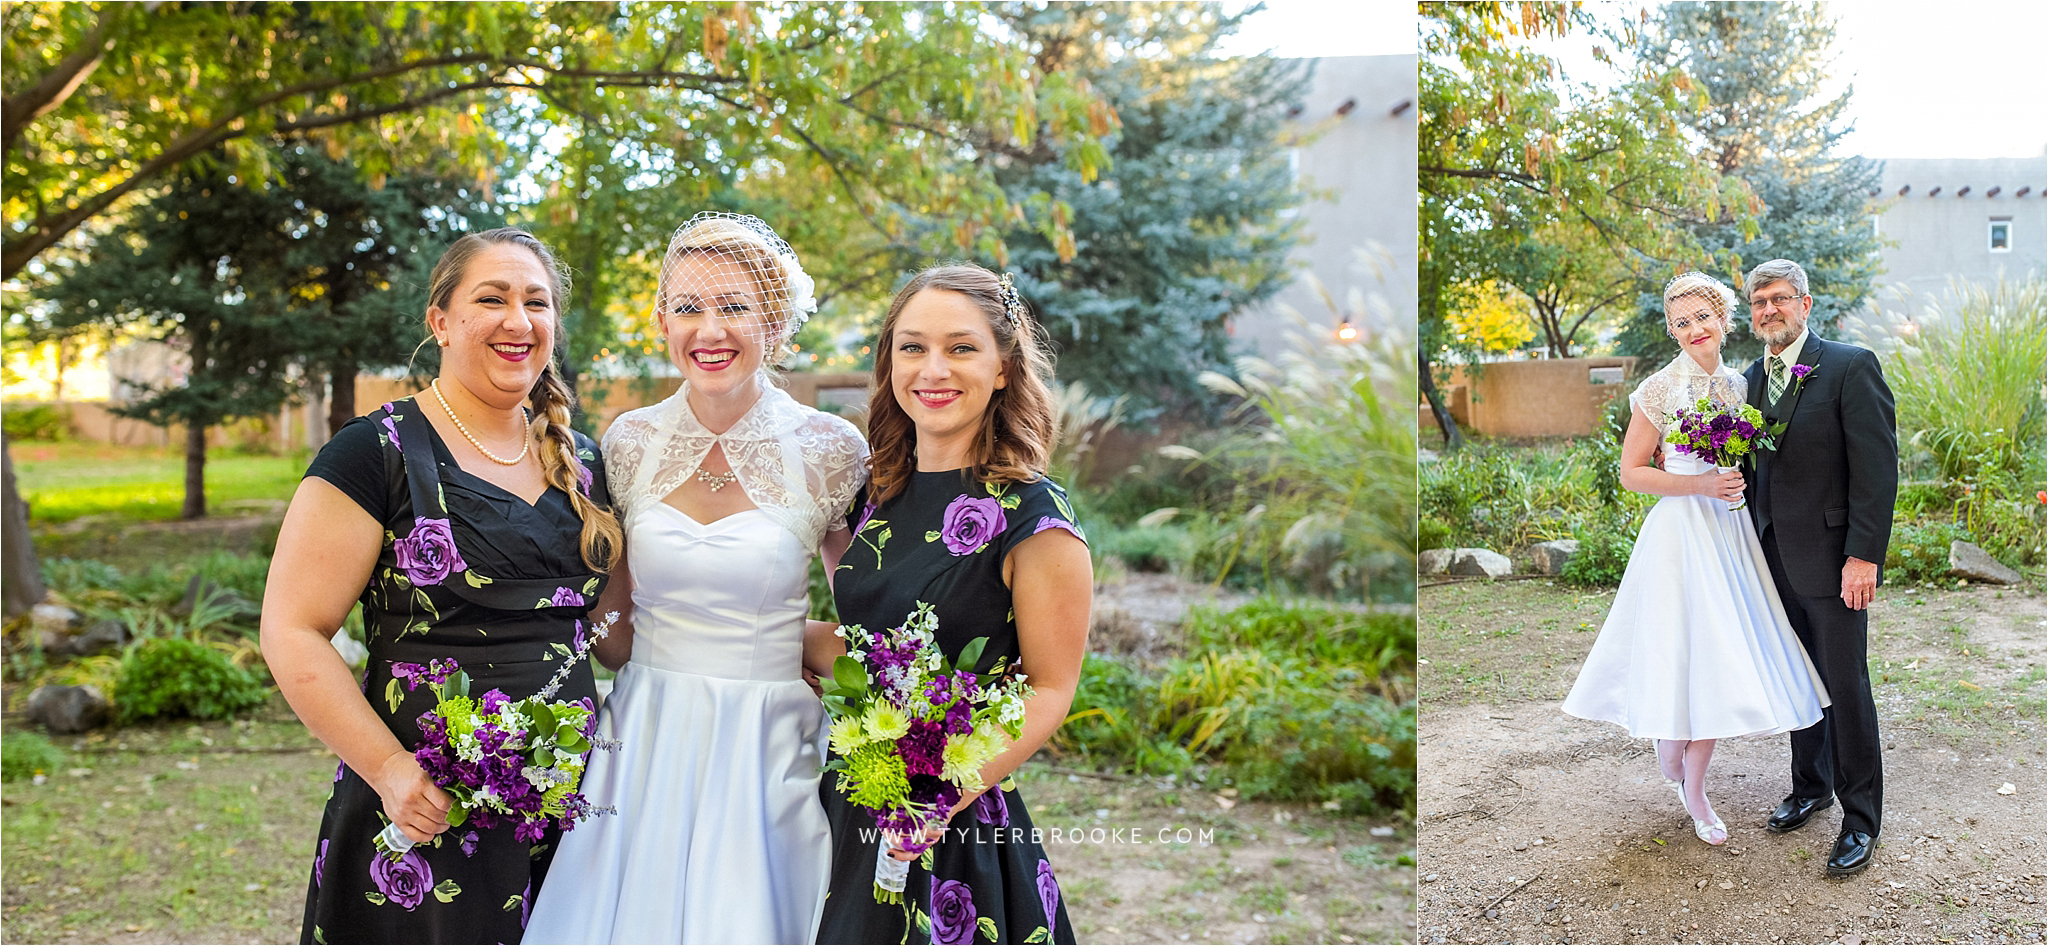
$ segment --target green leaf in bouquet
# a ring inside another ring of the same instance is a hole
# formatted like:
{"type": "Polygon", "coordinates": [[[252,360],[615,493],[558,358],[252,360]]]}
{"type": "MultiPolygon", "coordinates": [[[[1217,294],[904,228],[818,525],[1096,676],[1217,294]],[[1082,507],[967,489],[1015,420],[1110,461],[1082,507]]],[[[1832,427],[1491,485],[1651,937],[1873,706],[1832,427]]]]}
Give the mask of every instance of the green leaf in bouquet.
{"type": "Polygon", "coordinates": [[[846,715],[846,697],[839,695],[835,683],[821,699],[831,717],[837,717],[846,715]]]}
{"type": "Polygon", "coordinates": [[[859,662],[848,656],[842,656],[835,659],[833,666],[833,680],[842,690],[850,691],[856,696],[865,693],[867,689],[866,671],[859,662]]]}
{"type": "Polygon", "coordinates": [[[456,696],[468,696],[470,692],[471,678],[465,671],[457,670],[449,676],[444,687],[443,698],[451,695],[456,696]]]}
{"type": "Polygon", "coordinates": [[[446,818],[448,825],[451,829],[461,827],[467,820],[470,812],[468,807],[458,803],[451,806],[446,818]]]}
{"type": "Polygon", "coordinates": [[[977,664],[988,642],[988,637],[976,637],[963,647],[955,664],[956,669],[971,669],[977,664]]]}
{"type": "Polygon", "coordinates": [[[530,705],[522,708],[531,721],[529,732],[538,737],[544,736],[555,729],[557,720],[554,711],[546,703],[539,700],[529,700],[530,705]]]}

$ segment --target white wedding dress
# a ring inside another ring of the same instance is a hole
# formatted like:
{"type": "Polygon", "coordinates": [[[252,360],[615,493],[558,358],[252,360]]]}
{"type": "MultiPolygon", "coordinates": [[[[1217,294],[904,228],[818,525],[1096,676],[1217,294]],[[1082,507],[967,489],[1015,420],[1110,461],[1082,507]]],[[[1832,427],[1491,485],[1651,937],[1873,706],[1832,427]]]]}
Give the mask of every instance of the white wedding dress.
{"type": "Polygon", "coordinates": [[[595,817],[565,834],[525,931],[524,943],[809,943],[814,936],[829,881],[831,837],[818,792],[825,713],[800,673],[809,563],[827,529],[844,529],[843,513],[865,476],[866,445],[852,424],[802,406],[771,386],[751,411],[723,435],[711,435],[688,410],[685,389],[660,404],[626,413],[607,432],[603,447],[616,501],[622,502],[633,591],[633,646],[600,715],[599,735],[621,742],[619,749],[595,751],[581,789],[594,805],[616,807],[617,814],[595,817]],[[720,445],[755,508],[704,525],[660,500],[694,474],[713,443],[720,445]]]}
{"type": "MultiPolygon", "coordinates": [[[[1788,621],[1748,511],[1729,509],[1726,501],[1704,496],[1662,497],[1645,517],[1609,614],[1562,708],[1572,716],[1621,724],[1635,737],[1680,740],[1709,739],[1788,732],[1815,724],[1829,702],[1823,682],[1788,621]]],[[[1693,408],[1703,396],[1725,406],[1742,403],[1747,382],[1726,365],[1710,374],[1684,354],[1646,380],[1629,399],[1665,435],[1674,410],[1693,408]]],[[[1664,470],[1690,476],[1712,470],[1712,465],[1665,446],[1664,470]]]]}

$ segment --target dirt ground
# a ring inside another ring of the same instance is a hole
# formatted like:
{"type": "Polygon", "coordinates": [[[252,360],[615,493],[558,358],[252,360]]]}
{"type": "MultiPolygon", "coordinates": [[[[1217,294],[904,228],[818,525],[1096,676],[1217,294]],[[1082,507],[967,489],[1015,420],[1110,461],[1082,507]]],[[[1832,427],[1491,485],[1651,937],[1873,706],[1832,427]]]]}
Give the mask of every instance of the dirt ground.
{"type": "Polygon", "coordinates": [[[1699,843],[1677,797],[1662,785],[1651,745],[1611,725],[1565,717],[1558,709],[1613,597],[1528,582],[1428,585],[1419,592],[1422,713],[1418,805],[1418,940],[1429,943],[1777,943],[1941,943],[2041,942],[2044,935],[2044,837],[2048,831],[2048,772],[2043,726],[2044,599],[2040,589],[1882,589],[1872,612],[1871,664],[1885,742],[1885,823],[1875,864],[1857,877],[1829,880],[1822,869],[1840,824],[1839,805],[1789,835],[1770,834],[1761,824],[1789,787],[1789,750],[1784,736],[1723,741],[1715,756],[1708,791],[1732,835],[1725,849],[1699,843]]]}

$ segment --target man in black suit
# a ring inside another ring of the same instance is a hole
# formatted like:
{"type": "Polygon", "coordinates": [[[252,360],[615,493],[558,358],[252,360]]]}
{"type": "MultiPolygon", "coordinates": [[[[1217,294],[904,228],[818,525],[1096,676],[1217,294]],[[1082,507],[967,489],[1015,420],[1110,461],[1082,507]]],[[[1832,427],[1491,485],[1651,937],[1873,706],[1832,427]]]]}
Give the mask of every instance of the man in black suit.
{"type": "Polygon", "coordinates": [[[1881,579],[1897,486],[1897,448],[1893,399],[1872,351],[1816,338],[1806,330],[1812,302],[1804,269],[1789,260],[1774,260],[1757,266],[1745,280],[1754,331],[1767,343],[1767,354],[1747,369],[1748,397],[1770,423],[1786,423],[1774,450],[1759,451],[1746,497],[1773,579],[1793,627],[1818,669],[1832,701],[1819,724],[1790,733],[1793,789],[1766,824],[1774,833],[1796,830],[1839,797],[1843,808],[1841,832],[1825,867],[1831,876],[1854,874],[1870,864],[1880,829],[1882,801],[1881,743],[1867,667],[1867,608],[1881,579]]]}

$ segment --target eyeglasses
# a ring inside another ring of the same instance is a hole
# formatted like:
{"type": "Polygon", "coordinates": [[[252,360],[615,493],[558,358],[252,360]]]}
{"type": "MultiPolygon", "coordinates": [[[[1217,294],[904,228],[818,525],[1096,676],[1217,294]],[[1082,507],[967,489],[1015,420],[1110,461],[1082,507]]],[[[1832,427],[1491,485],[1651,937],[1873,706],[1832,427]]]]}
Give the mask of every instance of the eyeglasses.
{"type": "Polygon", "coordinates": [[[1772,310],[1786,308],[1792,301],[1805,297],[1799,294],[1781,294],[1768,297],[1751,299],[1750,304],[1753,309],[1763,310],[1768,308],[1772,310]]]}

